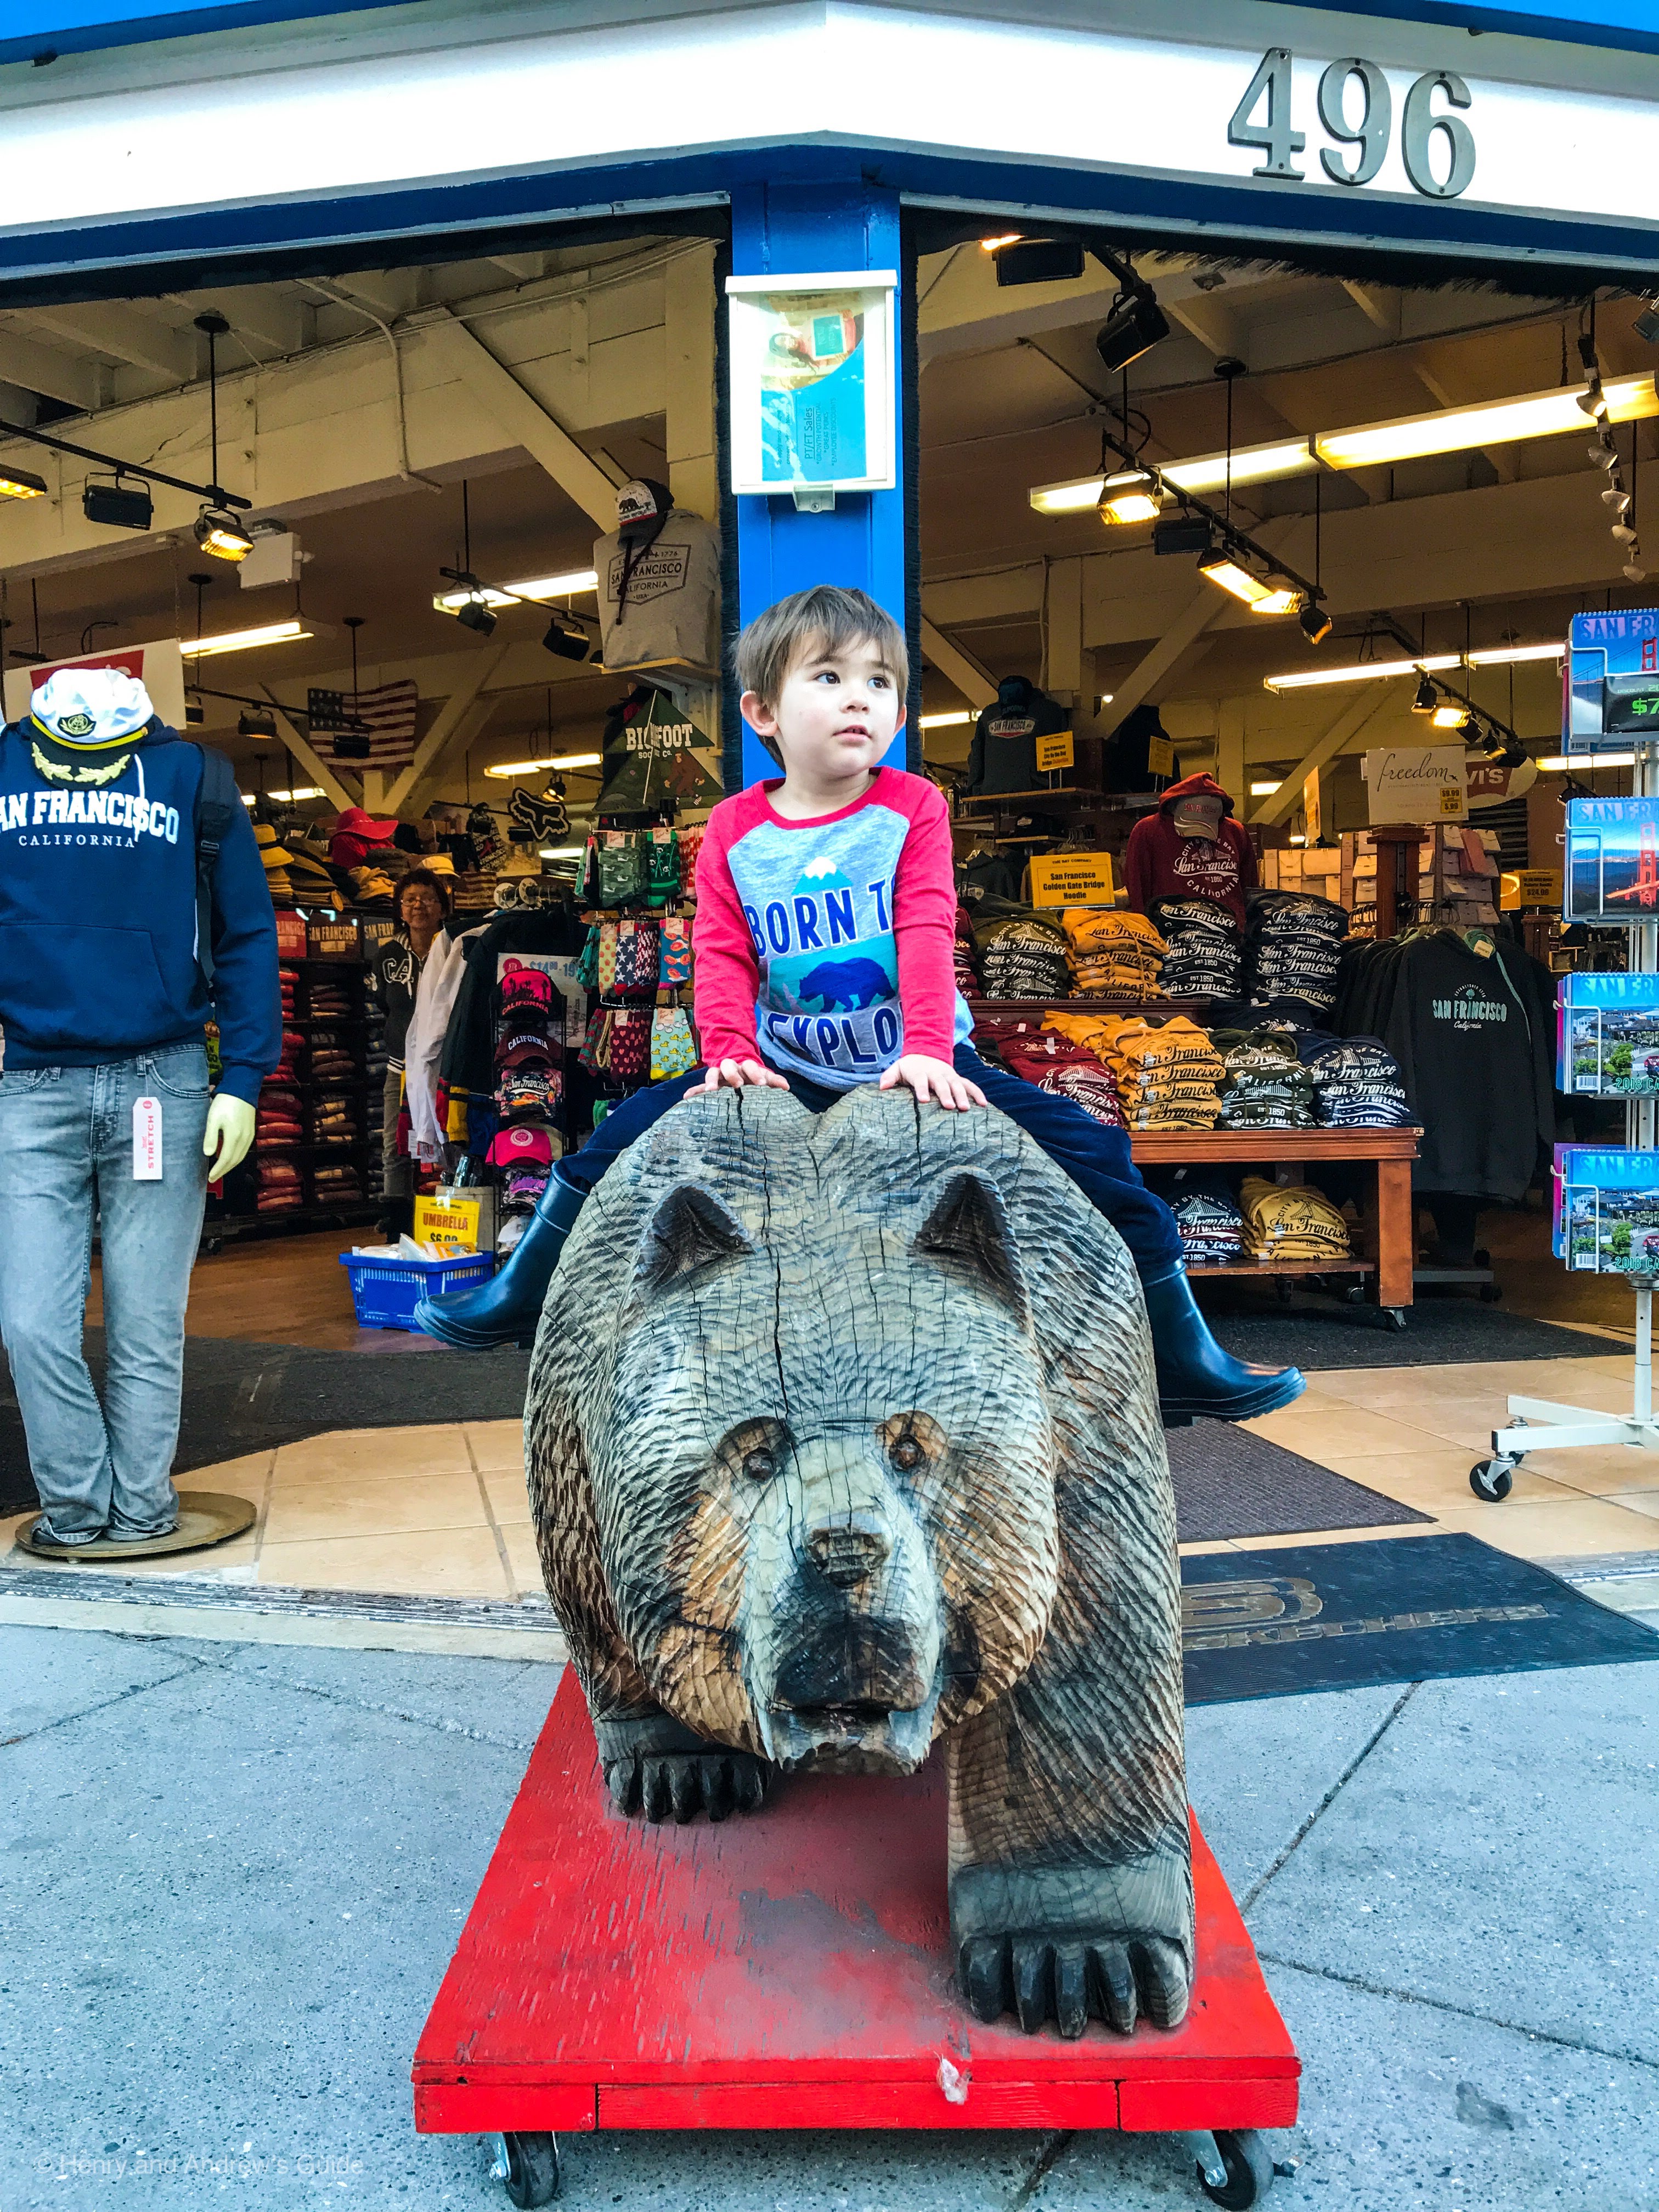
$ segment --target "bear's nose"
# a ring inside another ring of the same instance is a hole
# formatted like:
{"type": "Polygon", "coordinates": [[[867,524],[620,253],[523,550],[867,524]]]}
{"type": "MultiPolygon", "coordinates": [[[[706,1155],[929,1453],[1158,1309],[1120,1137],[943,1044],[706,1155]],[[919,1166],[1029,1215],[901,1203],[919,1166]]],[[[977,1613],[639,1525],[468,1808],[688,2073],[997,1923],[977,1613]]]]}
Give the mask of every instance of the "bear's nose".
{"type": "Polygon", "coordinates": [[[808,1553],[821,1574],[836,1587],[849,1588],[882,1567],[891,1555],[892,1545],[889,1532],[874,1515],[854,1511],[818,1522],[808,1532],[805,1541],[808,1553]]]}

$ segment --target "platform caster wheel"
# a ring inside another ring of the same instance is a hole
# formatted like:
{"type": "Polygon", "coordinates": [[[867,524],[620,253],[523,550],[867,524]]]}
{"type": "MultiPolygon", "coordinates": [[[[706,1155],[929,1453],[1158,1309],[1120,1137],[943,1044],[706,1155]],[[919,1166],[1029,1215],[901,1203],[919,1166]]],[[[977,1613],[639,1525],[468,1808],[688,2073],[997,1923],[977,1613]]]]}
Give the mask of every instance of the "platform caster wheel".
{"type": "Polygon", "coordinates": [[[1271,2152],[1260,2133],[1254,2130],[1214,2130],[1215,2145],[1226,2169],[1226,2181],[1215,2185],[1206,2179],[1201,2164],[1197,2170],[1200,2187],[1208,2200],[1233,2212],[1257,2204],[1269,2190],[1275,2173],[1271,2152]]]}
{"type": "Polygon", "coordinates": [[[1513,1485],[1514,1462],[1506,1457],[1494,1457],[1477,1463],[1471,1470],[1469,1479],[1471,1488],[1476,1496],[1486,1503],[1499,1503],[1510,1493],[1513,1485]]]}
{"type": "Polygon", "coordinates": [[[559,2197],[561,2185],[560,2160],[555,2135],[546,2132],[503,2133],[498,2139],[494,2175],[504,2182],[507,2196],[515,2208],[546,2207],[559,2197]]]}
{"type": "Polygon", "coordinates": [[[1407,1318],[1405,1310],[1401,1308],[1378,1308],[1379,1324],[1383,1329],[1395,1333],[1403,1333],[1407,1327],[1407,1318]]]}

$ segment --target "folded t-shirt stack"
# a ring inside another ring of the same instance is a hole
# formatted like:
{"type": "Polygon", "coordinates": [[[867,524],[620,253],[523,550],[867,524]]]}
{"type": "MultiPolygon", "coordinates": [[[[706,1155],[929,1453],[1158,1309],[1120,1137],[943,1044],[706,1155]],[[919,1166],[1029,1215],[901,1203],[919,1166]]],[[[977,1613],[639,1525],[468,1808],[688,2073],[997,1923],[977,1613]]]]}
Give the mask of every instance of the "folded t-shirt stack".
{"type": "Polygon", "coordinates": [[[1048,1030],[1031,1030],[1021,1025],[1006,1024],[996,1041],[1000,1059],[1012,1072],[1053,1095],[1069,1098],[1103,1126],[1121,1128],[1126,1126],[1113,1075],[1091,1048],[1048,1030]]]}
{"type": "Polygon", "coordinates": [[[1075,994],[1081,996],[1113,997],[1143,1002],[1155,1000],[1165,994],[1159,983],[1165,955],[1164,939],[1146,917],[1126,912],[1076,908],[1065,910],[1062,920],[1070,950],[1070,968],[1075,994]]]}
{"type": "Polygon", "coordinates": [[[1305,1056],[1305,1066],[1316,1086],[1315,1111],[1319,1125],[1334,1127],[1380,1127],[1412,1126],[1413,1118],[1397,1062],[1379,1039],[1364,1036],[1327,1041],[1305,1056]]]}
{"type": "Polygon", "coordinates": [[[304,1201],[299,1170],[293,1161],[279,1157],[260,1158],[257,1169],[258,1183],[257,1210],[262,1214],[297,1210],[304,1201]]]}
{"type": "Polygon", "coordinates": [[[1166,994],[1230,1000],[1240,993],[1243,971],[1243,944],[1237,921],[1230,908],[1215,902],[1194,896],[1153,901],[1149,913],[1166,945],[1161,980],[1166,994]]]}
{"type": "Polygon", "coordinates": [[[1229,1195],[1218,1190],[1198,1188],[1170,1200],[1170,1209],[1181,1237],[1184,1258],[1189,1267],[1225,1265],[1239,1261],[1243,1252],[1244,1223],[1240,1208],[1229,1195]]]}
{"type": "Polygon", "coordinates": [[[975,958],[975,946],[972,918],[965,906],[957,903],[952,950],[954,974],[957,989],[966,998],[980,996],[981,988],[975,958]]]}
{"type": "Polygon", "coordinates": [[[1218,1126],[1228,1128],[1306,1128],[1315,1127],[1315,1079],[1299,1060],[1293,1039],[1280,1030],[1264,1030],[1245,1032],[1228,1030],[1212,1032],[1212,1041],[1223,1057],[1226,1073],[1222,1087],[1222,1107],[1218,1126]]]}
{"type": "Polygon", "coordinates": [[[261,1087],[257,1109],[256,1145],[263,1150],[301,1142],[303,1134],[300,1100],[297,1093],[266,1084],[261,1087]]]}
{"type": "Polygon", "coordinates": [[[1157,1026],[1139,1017],[1106,1017],[1101,1023],[1097,1050],[1115,1079],[1127,1126],[1131,1132],[1211,1128],[1220,1109],[1217,1086],[1224,1065],[1205,1031],[1184,1017],[1176,1016],[1157,1026]]]}
{"type": "Polygon", "coordinates": [[[359,1133],[356,1118],[349,1103],[343,1097],[326,1096],[317,1102],[313,1118],[313,1142],[320,1145],[348,1144],[356,1141],[359,1133]]]}
{"type": "Polygon", "coordinates": [[[1241,1193],[1245,1227],[1245,1247],[1250,1257],[1260,1260],[1336,1264],[1349,1258],[1351,1249],[1347,1224],[1340,1212],[1320,1190],[1306,1185],[1280,1186],[1254,1176],[1243,1179],[1241,1193]]]}
{"type": "Polygon", "coordinates": [[[1032,915],[1001,915],[980,921],[975,933],[984,995],[995,999],[1064,997],[1068,990],[1069,975],[1066,936],[1059,927],[1032,915]]]}
{"type": "Polygon", "coordinates": [[[355,1167],[343,1164],[325,1163],[316,1166],[313,1173],[313,1189],[318,1200],[326,1202],[362,1198],[362,1186],[360,1176],[355,1167]]]}
{"type": "Polygon", "coordinates": [[[1260,889],[1248,892],[1244,984],[1253,1001],[1269,1004],[1291,999],[1322,1012],[1335,1004],[1340,950],[1348,928],[1348,915],[1340,905],[1315,895],[1260,889]]]}

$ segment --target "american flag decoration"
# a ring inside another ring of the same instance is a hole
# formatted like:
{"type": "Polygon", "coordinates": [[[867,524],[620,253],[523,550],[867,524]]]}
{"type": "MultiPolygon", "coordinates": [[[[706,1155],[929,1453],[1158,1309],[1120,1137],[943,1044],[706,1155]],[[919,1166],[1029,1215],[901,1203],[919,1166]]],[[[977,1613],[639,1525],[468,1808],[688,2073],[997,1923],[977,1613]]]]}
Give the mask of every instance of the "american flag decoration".
{"type": "MultiPolygon", "coordinates": [[[[361,732],[366,729],[368,744],[368,754],[359,753],[354,746],[351,758],[341,762],[353,769],[386,769],[408,765],[414,757],[418,699],[416,681],[405,678],[360,691],[356,698],[342,694],[340,721],[361,732]]],[[[327,720],[313,711],[311,718],[314,739],[323,738],[327,720]]],[[[313,695],[313,709],[321,695],[313,695]]]]}

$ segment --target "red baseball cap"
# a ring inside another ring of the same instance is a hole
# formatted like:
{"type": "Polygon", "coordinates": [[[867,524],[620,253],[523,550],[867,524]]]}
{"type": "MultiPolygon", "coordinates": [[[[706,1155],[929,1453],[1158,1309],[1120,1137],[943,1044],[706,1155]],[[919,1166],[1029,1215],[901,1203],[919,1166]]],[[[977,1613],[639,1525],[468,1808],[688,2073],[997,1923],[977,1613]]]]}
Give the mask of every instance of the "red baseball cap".
{"type": "Polygon", "coordinates": [[[487,1156],[489,1164],[499,1168],[515,1169],[531,1165],[550,1166],[553,1157],[550,1134],[545,1128],[530,1123],[500,1130],[491,1144],[487,1156]]]}

